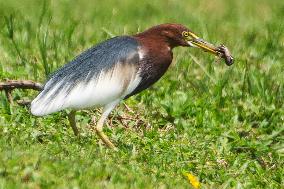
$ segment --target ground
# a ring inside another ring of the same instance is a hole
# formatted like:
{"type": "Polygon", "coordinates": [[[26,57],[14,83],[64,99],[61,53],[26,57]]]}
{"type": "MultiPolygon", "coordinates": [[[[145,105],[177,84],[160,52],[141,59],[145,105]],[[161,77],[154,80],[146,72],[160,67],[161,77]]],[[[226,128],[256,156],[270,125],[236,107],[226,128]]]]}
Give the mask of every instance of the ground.
{"type": "MultiPolygon", "coordinates": [[[[99,116],[100,110],[86,110],[78,113],[77,120],[81,134],[79,138],[74,136],[66,118],[66,111],[39,118],[31,115],[27,107],[9,104],[4,93],[0,93],[0,188],[6,189],[15,188],[188,188],[192,187],[186,174],[194,175],[203,188],[284,188],[284,182],[284,104],[284,50],[284,4],[283,0],[236,1],[232,0],[210,0],[176,1],[172,0],[142,1],[123,0],[119,1],[58,0],[46,1],[26,0],[20,1],[12,0],[6,1],[0,0],[0,79],[28,79],[44,82],[50,73],[70,60],[83,50],[116,35],[134,34],[154,25],[171,22],[182,23],[209,42],[228,46],[235,58],[235,64],[229,67],[211,55],[197,49],[179,48],[174,50],[174,61],[166,75],[150,89],[125,101],[127,108],[122,104],[113,112],[104,130],[120,151],[115,152],[106,148],[91,130],[91,115],[99,116]]],[[[36,96],[37,92],[15,90],[13,94],[14,100],[23,99],[31,99],[36,96]]]]}

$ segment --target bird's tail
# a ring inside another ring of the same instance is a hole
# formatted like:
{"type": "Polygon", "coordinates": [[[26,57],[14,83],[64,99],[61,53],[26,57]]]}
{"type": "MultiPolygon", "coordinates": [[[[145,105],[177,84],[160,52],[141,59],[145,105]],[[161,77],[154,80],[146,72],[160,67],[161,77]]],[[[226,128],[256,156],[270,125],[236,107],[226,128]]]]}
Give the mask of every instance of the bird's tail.
{"type": "Polygon", "coordinates": [[[43,116],[53,112],[47,111],[46,105],[48,105],[48,103],[44,100],[43,99],[42,91],[31,103],[31,113],[36,116],[43,116]]]}
{"type": "Polygon", "coordinates": [[[65,108],[64,103],[65,105],[65,98],[64,94],[60,93],[60,91],[58,95],[57,87],[53,88],[54,89],[49,90],[45,87],[43,91],[31,102],[31,113],[36,116],[42,116],[50,114],[61,110],[65,108]]]}

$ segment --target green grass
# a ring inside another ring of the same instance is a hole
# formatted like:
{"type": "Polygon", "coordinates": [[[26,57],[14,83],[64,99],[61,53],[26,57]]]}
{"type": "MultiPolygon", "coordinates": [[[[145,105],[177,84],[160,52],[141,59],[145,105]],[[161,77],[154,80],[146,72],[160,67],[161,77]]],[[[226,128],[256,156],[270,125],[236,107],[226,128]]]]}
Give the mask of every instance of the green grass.
{"type": "MultiPolygon", "coordinates": [[[[87,48],[114,35],[133,34],[160,23],[173,22],[182,23],[207,40],[216,44],[226,44],[231,50],[235,58],[235,64],[229,68],[222,62],[218,63],[214,57],[197,49],[178,48],[174,50],[175,57],[171,67],[162,80],[149,89],[127,100],[126,104],[132,108],[135,113],[128,112],[122,104],[111,114],[110,128],[105,127],[106,133],[120,150],[116,152],[107,149],[90,130],[91,115],[99,115],[99,111],[82,111],[76,116],[82,137],[76,138],[69,127],[65,111],[41,118],[33,117],[27,108],[9,104],[4,93],[0,93],[0,188],[6,189],[13,188],[191,188],[183,174],[187,172],[197,176],[203,188],[284,188],[284,182],[284,61],[284,4],[283,0],[236,1],[232,0],[155,1],[151,2],[126,0],[120,1],[57,0],[47,1],[26,0],[22,1],[11,0],[7,1],[0,0],[0,79],[29,79],[43,82],[50,73],[87,48]]],[[[15,90],[13,94],[15,100],[35,97],[36,92],[15,90]]]]}

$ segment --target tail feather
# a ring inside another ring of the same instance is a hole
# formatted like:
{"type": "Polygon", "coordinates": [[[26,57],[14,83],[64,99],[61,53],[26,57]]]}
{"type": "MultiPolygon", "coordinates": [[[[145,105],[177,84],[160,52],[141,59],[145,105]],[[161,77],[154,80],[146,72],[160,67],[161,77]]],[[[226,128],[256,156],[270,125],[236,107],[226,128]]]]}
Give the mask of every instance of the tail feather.
{"type": "Polygon", "coordinates": [[[45,87],[43,91],[32,101],[31,106],[31,113],[34,115],[38,116],[42,116],[50,114],[61,110],[64,109],[65,99],[65,93],[61,90],[58,94],[58,89],[60,86],[60,84],[58,84],[50,90],[48,87],[45,87]]]}

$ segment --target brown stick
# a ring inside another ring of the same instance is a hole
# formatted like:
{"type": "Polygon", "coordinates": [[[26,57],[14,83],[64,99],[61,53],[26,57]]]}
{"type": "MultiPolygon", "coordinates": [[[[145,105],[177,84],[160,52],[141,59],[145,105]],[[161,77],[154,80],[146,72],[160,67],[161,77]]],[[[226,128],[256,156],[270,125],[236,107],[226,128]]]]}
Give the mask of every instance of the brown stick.
{"type": "Polygon", "coordinates": [[[17,100],[16,102],[17,104],[22,106],[26,106],[31,104],[31,100],[17,100]]]}
{"type": "MultiPolygon", "coordinates": [[[[43,89],[43,85],[39,83],[29,80],[8,80],[4,82],[0,82],[0,91],[3,90],[4,90],[7,98],[9,102],[9,103],[13,105],[13,103],[12,90],[17,89],[30,89],[39,91],[43,89]]],[[[19,101],[21,102],[16,102],[20,105],[26,105],[30,103],[30,101],[19,101]]]]}
{"type": "Polygon", "coordinates": [[[4,82],[0,82],[0,90],[12,90],[17,88],[22,89],[30,89],[37,90],[39,91],[43,89],[43,88],[42,84],[29,80],[8,80],[4,82]]]}
{"type": "Polygon", "coordinates": [[[7,98],[9,102],[9,103],[13,105],[14,103],[13,104],[13,99],[12,94],[10,89],[6,89],[8,90],[5,90],[5,93],[7,98]]]}

